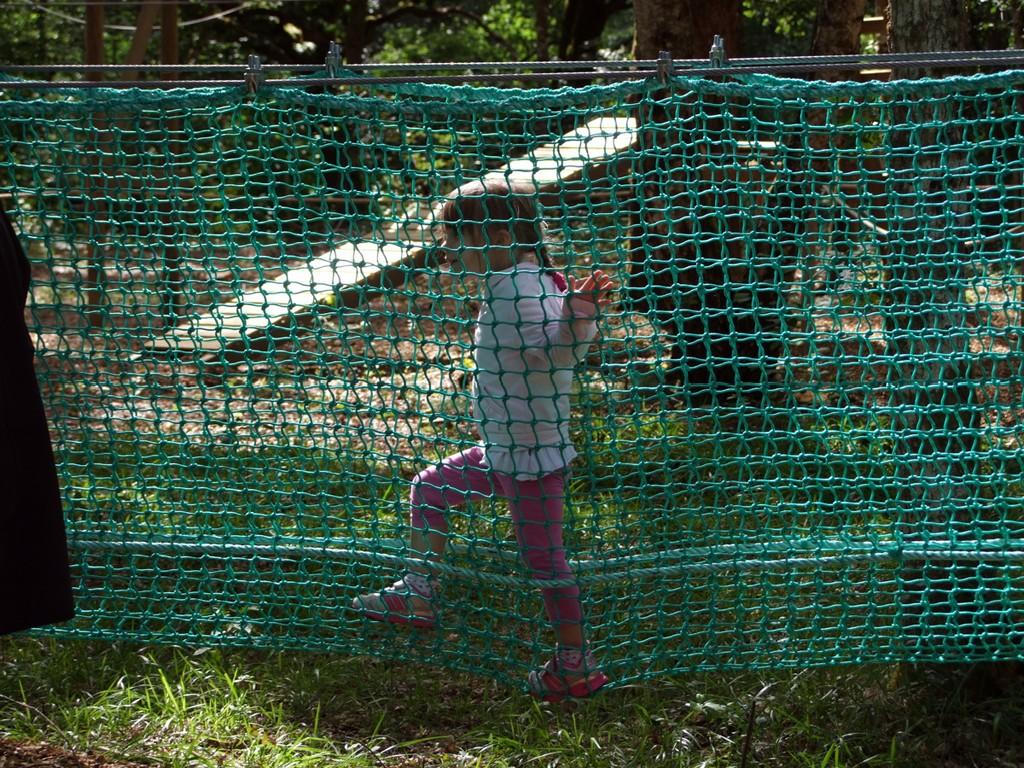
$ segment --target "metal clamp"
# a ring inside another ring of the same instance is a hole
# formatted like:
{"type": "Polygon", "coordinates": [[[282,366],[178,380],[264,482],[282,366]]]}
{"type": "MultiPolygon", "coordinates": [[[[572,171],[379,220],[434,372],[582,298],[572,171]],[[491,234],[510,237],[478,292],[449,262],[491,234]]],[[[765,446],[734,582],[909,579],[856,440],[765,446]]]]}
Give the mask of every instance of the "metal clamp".
{"type": "Polygon", "coordinates": [[[667,51],[660,51],[657,61],[657,74],[659,81],[663,84],[667,84],[669,78],[673,72],[673,60],[671,52],[667,51]]]}
{"type": "Polygon", "coordinates": [[[328,78],[336,78],[341,65],[342,51],[340,44],[332,40],[329,45],[328,51],[326,57],[325,64],[328,78]]]}
{"type": "Polygon", "coordinates": [[[716,34],[713,38],[713,42],[709,54],[710,68],[724,68],[728,63],[728,61],[722,36],[716,34]]]}
{"type": "Polygon", "coordinates": [[[248,93],[255,94],[261,85],[265,82],[266,78],[259,55],[252,54],[248,58],[248,65],[244,76],[244,80],[248,93]]]}

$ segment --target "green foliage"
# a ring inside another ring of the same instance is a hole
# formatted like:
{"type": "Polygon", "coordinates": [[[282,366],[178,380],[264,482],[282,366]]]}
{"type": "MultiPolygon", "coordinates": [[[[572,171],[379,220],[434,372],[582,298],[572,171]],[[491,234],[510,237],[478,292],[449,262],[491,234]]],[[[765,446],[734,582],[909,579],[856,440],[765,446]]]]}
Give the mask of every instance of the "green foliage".
{"type": "Polygon", "coordinates": [[[3,7],[4,23],[0,25],[0,46],[4,52],[4,62],[10,64],[42,64],[65,63],[84,60],[84,40],[82,27],[56,14],[72,15],[79,13],[79,8],[70,9],[63,6],[46,12],[30,7],[26,3],[11,7],[3,7]],[[69,10],[71,14],[62,13],[69,10]]]}
{"type": "MultiPolygon", "coordinates": [[[[479,0],[441,5],[423,0],[379,0],[368,5],[365,60],[383,62],[529,60],[537,58],[536,6],[532,0],[479,0]]],[[[193,63],[242,63],[250,52],[260,54],[265,61],[281,63],[321,63],[330,40],[343,41],[353,21],[351,4],[314,0],[291,2],[252,0],[240,11],[210,19],[225,10],[224,5],[197,1],[180,5],[180,60],[193,63]]],[[[83,60],[84,18],[81,7],[20,3],[5,9],[5,23],[0,30],[0,41],[9,64],[67,63],[83,60]]],[[[743,6],[742,51],[747,56],[796,55],[808,53],[817,9],[817,0],[745,0],[743,6]]],[[[1021,0],[970,0],[969,6],[975,48],[1001,48],[1020,43],[1021,0]]],[[[105,61],[122,63],[130,45],[138,10],[137,5],[106,5],[105,61]]],[[[633,16],[630,2],[609,17],[598,39],[591,46],[599,58],[628,58],[631,49],[633,16]]],[[[552,58],[565,25],[565,0],[550,2],[549,40],[552,58]]],[[[159,57],[159,23],[148,46],[146,60],[155,63],[159,57]]]]}
{"type": "Polygon", "coordinates": [[[517,768],[534,765],[573,768],[732,768],[743,764],[768,768],[909,768],[1015,764],[1024,746],[1018,723],[1024,712],[1018,674],[1014,669],[868,666],[810,671],[779,671],[769,675],[729,672],[703,674],[620,689],[576,708],[541,705],[478,679],[421,665],[324,655],[174,648],[10,638],[0,640],[0,735],[18,741],[57,745],[115,760],[182,768],[197,766],[289,768],[517,768]]]}
{"type": "Polygon", "coordinates": [[[1020,48],[1023,42],[1022,35],[1024,31],[1024,0],[967,0],[971,27],[972,47],[978,49],[987,49],[1020,48]]]}
{"type": "Polygon", "coordinates": [[[744,24],[742,29],[743,37],[743,55],[748,56],[778,56],[805,55],[809,54],[817,8],[819,0],[745,0],[743,7],[744,24]]]}
{"type": "MultiPolygon", "coordinates": [[[[446,61],[535,59],[537,50],[534,5],[530,0],[473,1],[444,5],[403,0],[384,0],[370,4],[367,20],[366,58],[379,61],[446,61]]],[[[328,40],[344,41],[351,11],[347,4],[317,0],[305,2],[281,2],[277,0],[253,0],[240,12],[207,19],[224,10],[223,4],[195,2],[181,4],[180,60],[192,63],[241,63],[249,53],[260,54],[267,63],[323,63],[328,40]]],[[[7,20],[0,33],[8,64],[67,63],[84,60],[84,15],[79,7],[43,9],[24,3],[5,10],[7,20]]],[[[106,5],[105,61],[121,63],[129,49],[137,16],[137,5],[106,5]]],[[[557,40],[562,3],[557,0],[551,4],[550,40],[557,40]]],[[[159,22],[148,46],[146,60],[155,63],[159,58],[159,22]]]]}

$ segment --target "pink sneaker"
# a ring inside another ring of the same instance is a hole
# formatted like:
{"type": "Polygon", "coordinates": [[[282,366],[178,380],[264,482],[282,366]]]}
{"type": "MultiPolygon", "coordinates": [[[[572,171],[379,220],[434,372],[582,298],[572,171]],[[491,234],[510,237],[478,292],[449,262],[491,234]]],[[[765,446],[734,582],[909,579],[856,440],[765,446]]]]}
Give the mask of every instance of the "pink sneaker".
{"type": "Polygon", "coordinates": [[[377,592],[359,596],[353,599],[352,608],[371,620],[400,624],[405,624],[418,628],[430,629],[436,627],[437,615],[431,603],[431,596],[426,595],[416,589],[403,578],[396,582],[390,587],[377,592]]]}
{"type": "Polygon", "coordinates": [[[562,666],[556,657],[547,662],[542,668],[529,672],[528,683],[531,695],[535,698],[548,702],[558,702],[567,698],[582,699],[591,696],[609,682],[609,678],[599,669],[591,653],[587,652],[580,666],[575,668],[562,666]]]}

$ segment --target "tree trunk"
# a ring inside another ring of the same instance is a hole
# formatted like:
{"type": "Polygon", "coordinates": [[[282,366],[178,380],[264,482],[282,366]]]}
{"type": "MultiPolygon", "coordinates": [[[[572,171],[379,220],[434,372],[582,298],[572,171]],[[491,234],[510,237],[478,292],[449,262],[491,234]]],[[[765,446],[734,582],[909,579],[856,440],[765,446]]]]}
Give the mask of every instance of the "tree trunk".
{"type": "Polygon", "coordinates": [[[707,58],[715,34],[722,36],[729,51],[735,56],[741,48],[740,34],[742,15],[742,3],[737,0],[721,0],[709,3],[696,0],[638,0],[634,3],[635,23],[633,53],[634,59],[653,59],[663,50],[671,51],[675,58],[707,58]]]}
{"type": "MultiPolygon", "coordinates": [[[[863,20],[866,10],[867,0],[819,0],[813,37],[811,55],[853,55],[860,52],[860,34],[863,20]]],[[[819,78],[836,79],[836,74],[830,74],[819,73],[819,78]]]]}
{"type": "Polygon", "coordinates": [[[348,13],[346,17],[345,38],[342,47],[342,51],[345,62],[349,64],[363,64],[364,53],[367,41],[367,30],[368,0],[350,0],[348,13]]]}
{"type": "MultiPolygon", "coordinates": [[[[175,324],[184,303],[184,291],[185,285],[182,267],[181,251],[175,243],[179,240],[177,223],[182,219],[178,206],[179,194],[168,195],[167,212],[162,221],[164,229],[164,273],[165,295],[163,319],[166,324],[175,324]]],[[[160,9],[160,53],[161,65],[178,65],[180,61],[179,25],[180,21],[178,3],[165,0],[160,9]]],[[[170,141],[168,147],[171,161],[168,165],[169,188],[177,189],[187,164],[183,157],[187,149],[181,141],[170,141]]],[[[181,137],[181,119],[172,119],[167,122],[168,137],[181,137]]],[[[179,79],[176,72],[167,72],[163,76],[171,80],[179,79]]]]}
{"type": "MultiPolygon", "coordinates": [[[[976,464],[980,449],[980,417],[973,399],[969,341],[971,321],[961,286],[965,285],[964,255],[959,247],[966,234],[950,225],[971,209],[966,180],[971,176],[968,159],[961,150],[964,132],[957,122],[971,105],[955,98],[917,100],[893,108],[890,239],[892,243],[886,324],[890,359],[888,408],[894,437],[896,494],[902,509],[900,531],[907,546],[941,545],[966,534],[978,515],[968,485],[977,475],[976,464]]],[[[994,566],[946,559],[905,566],[902,575],[903,622],[908,641],[927,658],[956,658],[998,627],[998,596],[984,585],[995,582],[994,566]]],[[[969,38],[965,0],[892,0],[889,9],[889,42],[893,53],[963,49],[969,38]]],[[[901,70],[900,77],[930,75],[926,69],[901,70]]]]}
{"type": "MultiPolygon", "coordinates": [[[[785,308],[785,267],[777,256],[776,234],[753,210],[766,203],[742,152],[750,106],[733,107],[722,98],[702,93],[698,103],[691,94],[677,93],[675,99],[646,98],[637,105],[640,157],[635,177],[637,192],[634,227],[630,245],[631,264],[628,297],[632,309],[650,314],[672,343],[669,363],[655,372],[670,384],[681,385],[689,404],[704,406],[735,399],[762,405],[775,387],[774,372],[781,350],[778,333],[785,308]]],[[[634,59],[654,59],[662,49],[670,51],[674,58],[707,58],[715,33],[723,36],[729,56],[740,54],[739,34],[742,6],[740,0],[710,4],[689,0],[642,0],[635,5],[634,59]]]]}
{"type": "MultiPolygon", "coordinates": [[[[89,184],[97,189],[97,195],[87,195],[87,213],[94,223],[93,227],[96,234],[90,234],[86,249],[87,269],[85,283],[85,310],[91,327],[101,326],[103,320],[100,305],[103,298],[104,254],[97,240],[101,240],[101,221],[107,218],[101,192],[104,160],[102,145],[105,141],[104,129],[107,122],[102,114],[96,114],[93,119],[96,145],[94,164],[94,176],[89,179],[89,184]]],[[[85,48],[86,64],[95,65],[104,63],[105,54],[104,35],[105,19],[104,6],[96,2],[89,2],[86,7],[85,48]]],[[[98,72],[93,79],[100,80],[104,77],[98,72]]]]}
{"type": "MultiPolygon", "coordinates": [[[[136,27],[130,49],[124,63],[131,65],[141,65],[144,60],[146,51],[160,8],[157,2],[150,0],[140,6],[136,23],[136,27]]],[[[135,80],[139,75],[138,71],[128,70],[121,73],[121,77],[126,80],[135,80]]]]}
{"type": "Polygon", "coordinates": [[[559,60],[590,60],[596,57],[597,43],[611,15],[626,8],[628,4],[626,0],[567,0],[562,22],[558,50],[559,60]]]}
{"type": "MultiPolygon", "coordinates": [[[[836,126],[848,118],[848,109],[837,107],[830,110],[815,108],[795,110],[784,120],[787,125],[805,125],[804,131],[790,131],[779,139],[786,143],[786,161],[775,186],[774,206],[779,220],[780,245],[785,263],[795,265],[793,275],[799,294],[794,302],[802,309],[793,316],[791,357],[807,360],[811,354],[821,355],[822,361],[813,370],[837,390],[845,387],[848,367],[839,362],[832,365],[833,344],[818,338],[816,351],[811,349],[814,328],[805,326],[807,319],[814,326],[819,297],[824,296],[837,302],[835,278],[837,274],[828,223],[835,218],[839,178],[832,167],[836,157],[849,157],[850,134],[836,130],[836,126]]],[[[859,54],[861,29],[867,0],[819,0],[810,56],[859,54]]],[[[863,156],[838,169],[851,178],[865,178],[864,160],[863,156]]],[[[817,79],[833,81],[848,77],[847,71],[821,70],[811,75],[817,79]]],[[[792,372],[792,379],[800,381],[810,377],[810,371],[805,367],[792,372]]]]}
{"type": "MultiPolygon", "coordinates": [[[[970,39],[969,18],[965,0],[889,0],[887,19],[887,33],[890,53],[907,53],[937,51],[954,51],[966,49],[970,39]]],[[[929,74],[928,70],[907,68],[899,71],[902,78],[914,78],[929,74]]]]}
{"type": "Polygon", "coordinates": [[[535,0],[534,10],[535,14],[536,54],[538,61],[546,61],[549,57],[549,32],[551,15],[550,0],[535,0]]]}

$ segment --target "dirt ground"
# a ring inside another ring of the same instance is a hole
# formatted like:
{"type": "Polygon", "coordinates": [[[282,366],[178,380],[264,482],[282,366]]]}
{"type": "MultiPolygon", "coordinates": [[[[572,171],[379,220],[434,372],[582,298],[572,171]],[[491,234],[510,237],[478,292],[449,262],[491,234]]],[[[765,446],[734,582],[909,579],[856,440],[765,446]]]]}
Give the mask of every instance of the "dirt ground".
{"type": "MultiPolygon", "coordinates": [[[[114,326],[90,331],[80,307],[33,307],[28,316],[37,350],[37,362],[51,419],[106,431],[138,435],[160,432],[258,447],[280,441],[282,435],[303,435],[312,443],[338,449],[364,443],[368,436],[388,442],[388,456],[422,455],[435,438],[445,439],[461,420],[471,375],[471,322],[476,310],[472,286],[458,285],[450,276],[432,277],[420,271],[403,287],[378,294],[360,309],[297,318],[286,339],[275,341],[273,353],[255,353],[226,366],[209,366],[186,355],[173,362],[142,350],[153,335],[132,327],[147,314],[126,312],[109,317],[114,326]]],[[[884,407],[891,396],[889,346],[882,314],[838,307],[837,296],[821,295],[812,311],[813,327],[791,335],[790,354],[808,364],[794,364],[795,400],[802,406],[884,407]]],[[[982,425],[1007,450],[1021,447],[1022,402],[1019,276],[977,282],[964,295],[973,310],[963,333],[973,361],[974,399],[983,412],[982,425]]],[[[612,312],[602,326],[604,339],[592,349],[589,387],[626,393],[637,384],[635,371],[656,366],[670,344],[645,316],[612,312]]],[[[250,269],[236,275],[242,285],[259,285],[259,272],[250,269]]],[[[226,280],[217,288],[227,296],[236,289],[226,280]]],[[[53,278],[39,274],[36,281],[43,285],[53,278]]]]}
{"type": "Polygon", "coordinates": [[[29,744],[0,738],[0,768],[142,768],[141,764],[113,761],[91,752],[76,752],[59,747],[45,744],[29,744]]]}
{"type": "MultiPolygon", "coordinates": [[[[273,354],[255,352],[227,365],[209,364],[188,353],[173,361],[145,351],[145,342],[154,336],[136,327],[146,313],[121,312],[109,318],[112,326],[90,330],[80,306],[31,308],[27,318],[37,350],[37,365],[51,422],[108,432],[150,435],[158,432],[257,447],[279,442],[283,435],[302,435],[314,444],[336,449],[363,444],[368,435],[388,443],[387,455],[411,456],[422,453],[434,438],[444,439],[461,421],[471,378],[472,319],[476,315],[475,283],[419,271],[401,288],[380,292],[356,310],[327,311],[294,319],[286,338],[275,340],[273,354]]],[[[610,363],[621,378],[625,361],[653,363],[658,357],[656,331],[645,316],[617,316],[604,326],[603,341],[592,349],[592,361],[610,363]]],[[[241,272],[242,285],[259,285],[259,272],[241,272]]],[[[605,372],[590,385],[608,385],[605,372]]],[[[36,281],[45,286],[48,279],[40,272],[36,281]]],[[[221,288],[228,296],[233,287],[225,282],[221,288]]]]}

